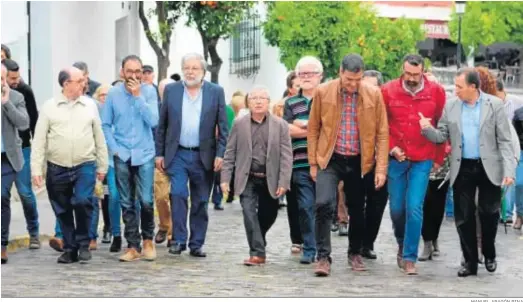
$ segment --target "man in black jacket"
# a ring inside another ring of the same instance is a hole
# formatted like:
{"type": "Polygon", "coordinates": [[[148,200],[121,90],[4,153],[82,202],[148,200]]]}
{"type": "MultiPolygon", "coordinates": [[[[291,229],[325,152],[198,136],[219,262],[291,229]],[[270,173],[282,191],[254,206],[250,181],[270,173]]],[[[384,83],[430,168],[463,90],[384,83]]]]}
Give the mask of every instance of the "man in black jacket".
{"type": "Polygon", "coordinates": [[[87,88],[86,95],[92,98],[97,88],[101,85],[100,83],[93,80],[89,77],[89,72],[88,65],[84,62],[80,61],[74,63],[73,66],[79,69],[83,72],[84,77],[87,77],[87,88]]]}
{"type": "Polygon", "coordinates": [[[3,62],[7,69],[7,77],[6,81],[10,88],[18,92],[23,95],[30,122],[30,128],[24,131],[19,131],[19,135],[22,140],[22,150],[25,163],[21,171],[17,173],[15,184],[21,200],[27,225],[27,229],[30,236],[30,249],[39,249],[41,245],[39,239],[39,228],[38,213],[35,195],[32,188],[30,165],[31,143],[38,117],[38,111],[34,95],[31,87],[21,80],[19,69],[19,65],[12,59],[5,59],[3,62]]]}

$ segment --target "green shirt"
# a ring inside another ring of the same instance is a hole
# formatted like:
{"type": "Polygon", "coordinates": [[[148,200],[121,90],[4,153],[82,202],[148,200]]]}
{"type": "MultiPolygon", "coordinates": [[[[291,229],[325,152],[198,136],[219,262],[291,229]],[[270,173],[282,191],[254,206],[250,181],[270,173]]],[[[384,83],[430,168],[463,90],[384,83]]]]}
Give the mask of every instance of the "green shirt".
{"type": "Polygon", "coordinates": [[[229,131],[232,129],[233,122],[235,118],[235,114],[233,109],[230,105],[226,105],[226,111],[228,123],[229,131]]]}

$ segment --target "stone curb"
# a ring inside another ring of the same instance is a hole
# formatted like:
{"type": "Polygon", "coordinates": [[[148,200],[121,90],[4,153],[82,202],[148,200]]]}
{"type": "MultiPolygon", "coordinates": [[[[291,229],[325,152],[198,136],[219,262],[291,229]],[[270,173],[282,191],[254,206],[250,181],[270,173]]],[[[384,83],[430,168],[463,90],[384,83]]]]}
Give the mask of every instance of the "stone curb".
{"type": "MultiPolygon", "coordinates": [[[[9,240],[8,245],[8,250],[7,248],[8,253],[13,253],[21,249],[28,248],[29,246],[29,235],[24,235],[26,236],[19,236],[9,240]]],[[[39,237],[42,246],[49,241],[49,239],[53,236],[45,234],[40,234],[39,237]]]]}

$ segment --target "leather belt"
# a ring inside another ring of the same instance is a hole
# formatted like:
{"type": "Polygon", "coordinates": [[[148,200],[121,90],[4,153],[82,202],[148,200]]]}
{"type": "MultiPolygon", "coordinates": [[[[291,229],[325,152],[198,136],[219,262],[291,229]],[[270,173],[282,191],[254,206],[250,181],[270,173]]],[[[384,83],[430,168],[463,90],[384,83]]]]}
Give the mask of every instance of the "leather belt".
{"type": "Polygon", "coordinates": [[[462,162],[465,163],[481,164],[482,162],[480,158],[476,159],[472,159],[462,158],[462,162]]]}
{"type": "Polygon", "coordinates": [[[259,178],[266,178],[266,174],[265,173],[255,172],[250,172],[249,174],[254,177],[259,178]]]}
{"type": "Polygon", "coordinates": [[[180,145],[179,144],[179,148],[184,150],[193,151],[198,151],[201,149],[198,147],[187,147],[180,145]]]}

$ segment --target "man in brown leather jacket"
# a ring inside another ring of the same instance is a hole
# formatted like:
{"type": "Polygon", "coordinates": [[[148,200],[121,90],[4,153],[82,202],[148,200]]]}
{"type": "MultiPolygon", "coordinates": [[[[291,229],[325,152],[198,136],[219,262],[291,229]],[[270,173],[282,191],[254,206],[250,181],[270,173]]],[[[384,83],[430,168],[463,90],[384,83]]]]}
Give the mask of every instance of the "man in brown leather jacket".
{"type": "Polygon", "coordinates": [[[326,276],[330,274],[331,253],[330,228],[336,200],[336,191],[339,181],[343,181],[350,216],[348,261],[354,271],[366,270],[361,254],[365,226],[364,217],[365,191],[366,187],[382,188],[385,183],[388,163],[388,126],[386,112],[381,93],[378,87],[361,82],[364,69],[363,59],[358,54],[349,54],[342,60],[339,73],[340,78],[325,83],[316,90],[310,116],[308,130],[308,154],[312,178],[316,181],[316,234],[318,261],[315,272],[319,276],[326,276]]]}

